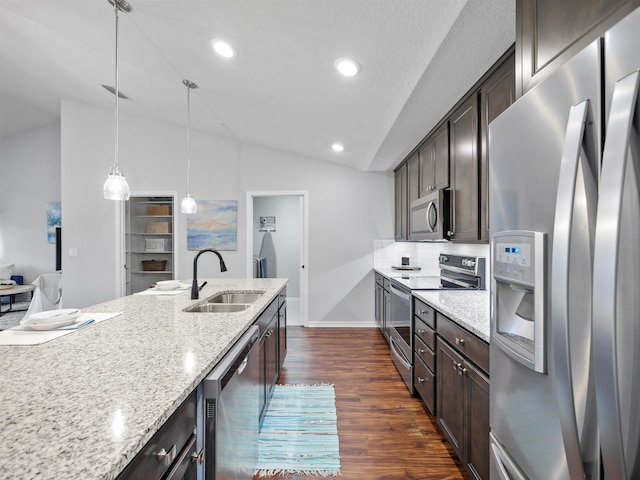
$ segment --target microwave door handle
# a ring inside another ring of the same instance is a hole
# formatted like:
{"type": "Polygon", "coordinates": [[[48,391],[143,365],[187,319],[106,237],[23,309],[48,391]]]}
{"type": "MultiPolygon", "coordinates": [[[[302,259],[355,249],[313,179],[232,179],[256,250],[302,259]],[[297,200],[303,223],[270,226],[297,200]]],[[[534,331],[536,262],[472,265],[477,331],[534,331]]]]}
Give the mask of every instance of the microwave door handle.
{"type": "Polygon", "coordinates": [[[425,213],[426,217],[426,223],[430,232],[434,232],[437,225],[437,210],[436,206],[435,201],[431,200],[428,205],[425,213]],[[432,210],[434,213],[434,222],[431,221],[431,214],[432,210]]]}
{"type": "MultiPolygon", "coordinates": [[[[578,432],[579,424],[586,429],[594,426],[595,410],[594,400],[587,387],[588,382],[581,382],[581,376],[590,374],[588,367],[577,361],[570,339],[570,323],[577,321],[577,314],[570,311],[572,268],[569,251],[580,245],[589,252],[588,258],[580,260],[590,262],[593,249],[593,221],[597,197],[595,182],[588,160],[583,156],[582,167],[589,230],[585,234],[574,234],[574,211],[579,172],[581,153],[584,155],[583,143],[589,107],[589,99],[571,107],[567,124],[560,168],[556,201],[551,269],[551,300],[552,330],[556,376],[556,393],[558,401],[560,421],[570,478],[585,478],[585,465],[593,464],[597,455],[593,445],[586,441],[580,442],[581,436],[578,432]],[[586,372],[574,378],[575,368],[585,368],[586,372]],[[576,405],[584,405],[585,412],[580,411],[580,419],[576,405]]],[[[581,331],[590,344],[590,323],[581,331]]],[[[536,351],[545,336],[536,331],[536,351]]]]}
{"type": "MultiPolygon", "coordinates": [[[[625,445],[623,441],[620,388],[630,388],[618,377],[618,320],[617,291],[620,236],[625,178],[627,174],[639,174],[631,168],[627,169],[630,163],[639,159],[638,137],[633,128],[633,122],[638,94],[640,72],[636,71],[617,82],[613,93],[603,156],[594,252],[593,297],[593,341],[598,419],[601,439],[603,465],[607,478],[629,478],[625,445]]],[[[635,440],[630,440],[629,445],[635,445],[635,440]]]]}

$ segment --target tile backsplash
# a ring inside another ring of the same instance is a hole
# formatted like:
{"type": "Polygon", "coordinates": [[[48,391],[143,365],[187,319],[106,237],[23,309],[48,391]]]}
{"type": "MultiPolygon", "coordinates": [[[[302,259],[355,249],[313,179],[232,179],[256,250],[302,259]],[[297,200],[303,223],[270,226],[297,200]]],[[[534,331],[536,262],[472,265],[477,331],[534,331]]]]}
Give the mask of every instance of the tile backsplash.
{"type": "Polygon", "coordinates": [[[462,244],[446,242],[397,242],[391,239],[375,239],[373,243],[373,268],[388,268],[401,265],[401,257],[408,255],[411,259],[411,265],[421,266],[421,273],[427,276],[439,276],[438,257],[440,253],[445,253],[465,255],[472,255],[486,258],[486,277],[488,285],[490,277],[490,244],[462,244]]]}

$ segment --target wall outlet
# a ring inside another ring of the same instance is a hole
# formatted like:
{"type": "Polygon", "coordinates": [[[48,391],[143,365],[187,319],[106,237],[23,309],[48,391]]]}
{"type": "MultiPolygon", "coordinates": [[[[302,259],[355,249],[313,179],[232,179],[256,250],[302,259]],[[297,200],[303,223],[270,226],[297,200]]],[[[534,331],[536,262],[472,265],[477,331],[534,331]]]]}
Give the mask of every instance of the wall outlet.
{"type": "Polygon", "coordinates": [[[68,251],[68,257],[76,257],[78,256],[78,252],[77,248],[69,248],[68,251]]]}

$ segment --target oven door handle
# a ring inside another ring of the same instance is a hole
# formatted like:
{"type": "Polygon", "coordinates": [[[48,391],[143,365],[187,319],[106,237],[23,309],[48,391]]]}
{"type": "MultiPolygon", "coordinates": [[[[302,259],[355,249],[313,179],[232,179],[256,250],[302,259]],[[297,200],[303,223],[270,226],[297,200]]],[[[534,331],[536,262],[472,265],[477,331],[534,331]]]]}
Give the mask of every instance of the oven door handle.
{"type": "Polygon", "coordinates": [[[390,285],[392,293],[393,294],[409,302],[410,298],[410,294],[402,290],[397,287],[392,283],[390,285]]]}
{"type": "Polygon", "coordinates": [[[390,339],[390,350],[392,355],[406,367],[404,368],[411,369],[411,364],[409,363],[408,362],[403,353],[396,345],[395,339],[391,338],[390,339]]]}

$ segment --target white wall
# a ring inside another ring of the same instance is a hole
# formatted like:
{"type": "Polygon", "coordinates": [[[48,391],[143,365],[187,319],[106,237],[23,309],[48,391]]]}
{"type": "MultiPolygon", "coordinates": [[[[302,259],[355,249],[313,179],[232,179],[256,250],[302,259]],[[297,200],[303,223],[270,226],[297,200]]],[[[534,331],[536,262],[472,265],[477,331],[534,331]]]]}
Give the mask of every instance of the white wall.
{"type": "MultiPolygon", "coordinates": [[[[229,272],[219,274],[217,261],[202,256],[198,266],[199,277],[244,277],[246,272],[245,233],[246,191],[309,191],[309,325],[373,325],[373,261],[372,238],[390,238],[393,234],[393,177],[387,174],[369,173],[272,149],[191,131],[191,192],[198,199],[238,200],[238,251],[223,253],[229,272]]],[[[113,159],[113,112],[69,101],[62,101],[62,208],[65,249],[78,248],[78,258],[64,258],[65,304],[80,307],[115,298],[115,237],[114,228],[117,203],[102,199],[102,186],[113,159]]],[[[127,116],[120,113],[120,162],[132,191],[177,190],[183,195],[186,185],[186,133],[184,128],[127,116]]],[[[177,277],[191,279],[193,252],[186,251],[186,220],[180,213],[176,219],[176,249],[179,266],[177,277]]]]}
{"type": "Polygon", "coordinates": [[[50,201],[61,201],[60,166],[60,125],[56,124],[0,139],[0,263],[15,263],[14,274],[24,275],[26,283],[30,283],[43,273],[55,272],[55,245],[47,242],[47,206],[50,201]]]}

